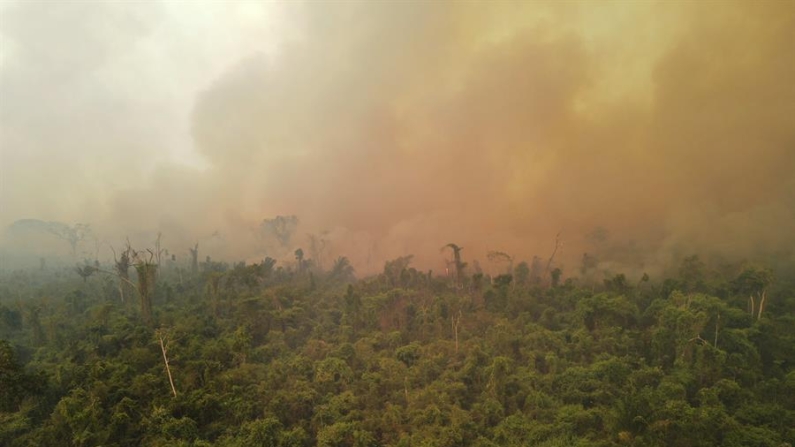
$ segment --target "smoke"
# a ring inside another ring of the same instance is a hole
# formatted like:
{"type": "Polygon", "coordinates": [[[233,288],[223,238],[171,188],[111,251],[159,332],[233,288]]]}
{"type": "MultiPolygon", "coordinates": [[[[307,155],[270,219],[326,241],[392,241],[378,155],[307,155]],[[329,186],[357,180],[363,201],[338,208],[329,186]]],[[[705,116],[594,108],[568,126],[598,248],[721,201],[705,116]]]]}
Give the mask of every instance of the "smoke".
{"type": "Polygon", "coordinates": [[[164,232],[164,243],[184,248],[219,231],[222,238],[210,249],[219,256],[256,259],[269,250],[256,238],[263,218],[295,214],[302,220],[292,244],[309,248],[308,233],[324,236],[326,262],[339,255],[348,255],[359,272],[379,271],[386,259],[414,253],[416,266],[439,269],[443,265],[440,247],[451,242],[464,247],[463,258],[484,260],[488,250],[500,250],[520,259],[550,256],[558,232],[565,243],[559,259],[572,265],[588,250],[627,266],[649,268],[693,252],[725,258],[769,256],[795,244],[795,57],[795,8],[792,2],[699,4],[667,3],[455,3],[379,2],[279,5],[253,13],[240,4],[214,21],[174,17],[207,17],[207,7],[123,5],[62,5],[55,11],[24,2],[0,11],[3,35],[0,98],[2,136],[0,224],[27,217],[93,222],[112,238],[142,230],[164,232]],[[598,242],[588,236],[596,227],[608,230],[598,242]]]}

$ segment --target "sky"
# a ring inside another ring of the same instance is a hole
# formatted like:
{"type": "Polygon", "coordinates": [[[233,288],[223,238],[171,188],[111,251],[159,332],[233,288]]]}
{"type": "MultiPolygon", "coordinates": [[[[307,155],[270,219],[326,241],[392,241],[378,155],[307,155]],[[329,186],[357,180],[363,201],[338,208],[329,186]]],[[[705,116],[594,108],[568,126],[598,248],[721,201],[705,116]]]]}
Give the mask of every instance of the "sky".
{"type": "Polygon", "coordinates": [[[501,250],[521,259],[550,256],[558,233],[563,245],[558,261],[573,272],[583,252],[594,253],[622,268],[652,269],[693,253],[722,260],[792,256],[795,230],[795,2],[410,2],[5,2],[0,2],[0,227],[24,218],[89,223],[107,244],[119,244],[128,236],[141,245],[159,231],[174,252],[187,256],[187,248],[198,240],[205,253],[225,259],[260,259],[266,254],[286,260],[314,234],[326,240],[325,262],[345,254],[360,273],[378,271],[385,260],[412,253],[418,267],[439,269],[448,255],[439,249],[450,241],[464,247],[464,259],[486,261],[487,250],[501,250]],[[257,232],[262,219],[295,214],[302,222],[289,247],[273,247],[257,232]]]}

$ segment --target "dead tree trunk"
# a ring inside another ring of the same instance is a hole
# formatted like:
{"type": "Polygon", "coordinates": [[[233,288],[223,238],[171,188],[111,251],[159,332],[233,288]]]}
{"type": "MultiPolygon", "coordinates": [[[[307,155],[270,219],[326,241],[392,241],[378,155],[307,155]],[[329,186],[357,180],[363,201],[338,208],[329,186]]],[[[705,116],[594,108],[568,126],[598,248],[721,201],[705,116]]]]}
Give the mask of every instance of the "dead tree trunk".
{"type": "Polygon", "coordinates": [[[451,316],[451,322],[452,328],[455,340],[455,352],[458,353],[459,349],[459,329],[462,316],[461,310],[457,316],[451,316]]]}
{"type": "Polygon", "coordinates": [[[156,333],[160,343],[161,350],[163,355],[165,367],[170,384],[173,395],[176,399],[177,393],[175,387],[170,369],[169,361],[167,356],[168,344],[167,336],[164,338],[162,331],[158,330],[156,333]]]}
{"type": "Polygon", "coordinates": [[[468,263],[463,262],[461,256],[461,252],[464,248],[452,243],[450,243],[441,248],[443,250],[448,247],[452,249],[454,257],[454,264],[456,271],[456,287],[461,288],[463,287],[464,273],[464,269],[468,263]]]}
{"type": "Polygon", "coordinates": [[[548,261],[546,266],[545,273],[549,274],[554,258],[556,255],[559,249],[562,245],[562,243],[560,240],[560,231],[556,236],[555,245],[554,249],[548,261]]]}

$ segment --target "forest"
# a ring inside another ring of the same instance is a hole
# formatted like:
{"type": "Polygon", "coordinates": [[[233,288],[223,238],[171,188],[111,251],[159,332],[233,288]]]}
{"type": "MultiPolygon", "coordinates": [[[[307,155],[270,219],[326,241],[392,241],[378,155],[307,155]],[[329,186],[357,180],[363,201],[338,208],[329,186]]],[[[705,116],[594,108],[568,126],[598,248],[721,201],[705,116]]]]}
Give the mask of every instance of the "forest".
{"type": "Polygon", "coordinates": [[[712,447],[795,447],[795,0],[719,1],[468,0],[464,1],[346,0],[161,0],[91,1],[0,0],[0,447],[712,447]]]}
{"type": "Polygon", "coordinates": [[[0,282],[0,446],[531,446],[790,446],[795,441],[795,276],[750,262],[709,265],[696,255],[684,257],[666,276],[633,278],[602,269],[596,255],[583,255],[581,265],[566,271],[552,261],[516,262],[504,252],[487,253],[503,273],[490,276],[468,264],[463,247],[450,243],[439,254],[451,267],[445,272],[416,270],[409,255],[385,262],[382,273],[357,279],[349,259],[340,257],[324,270],[296,248],[295,260],[229,264],[202,257],[198,243],[183,263],[165,254],[158,242],[152,249],[115,251],[115,261],[66,266],[3,269],[0,282]]]}

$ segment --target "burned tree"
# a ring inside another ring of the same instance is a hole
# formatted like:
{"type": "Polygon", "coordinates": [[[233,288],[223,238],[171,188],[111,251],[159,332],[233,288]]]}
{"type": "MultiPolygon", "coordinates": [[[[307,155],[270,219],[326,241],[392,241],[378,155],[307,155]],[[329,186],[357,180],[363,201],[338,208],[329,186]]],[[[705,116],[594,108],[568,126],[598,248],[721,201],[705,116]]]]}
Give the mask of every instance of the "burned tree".
{"type": "Polygon", "coordinates": [[[449,248],[453,251],[454,259],[453,263],[456,271],[456,281],[459,286],[463,285],[464,271],[467,264],[461,260],[461,252],[463,248],[453,243],[449,243],[441,248],[441,252],[445,250],[445,248],[449,248]]]}
{"type": "Polygon", "coordinates": [[[561,233],[559,232],[556,236],[554,249],[550,257],[547,262],[545,270],[545,274],[549,275],[551,284],[554,287],[558,285],[562,272],[560,268],[552,269],[554,259],[559,250],[563,245],[563,243],[560,238],[561,233]]]}
{"type": "MultiPolygon", "coordinates": [[[[144,252],[138,252],[132,249],[128,242],[127,247],[118,259],[115,259],[114,272],[104,271],[96,267],[94,271],[99,271],[103,273],[116,274],[119,279],[119,290],[123,301],[124,299],[124,284],[128,285],[136,291],[140,298],[141,310],[143,317],[146,322],[150,322],[152,315],[152,295],[154,294],[155,286],[159,264],[155,262],[156,254],[154,251],[148,249],[144,252]],[[132,264],[137,274],[137,284],[129,279],[128,269],[132,264]]],[[[114,250],[114,258],[116,254],[114,250]]]]}
{"type": "Polygon", "coordinates": [[[555,257],[559,249],[563,246],[563,242],[560,239],[560,234],[559,232],[556,236],[554,249],[546,265],[545,272],[549,273],[555,257]]]}

